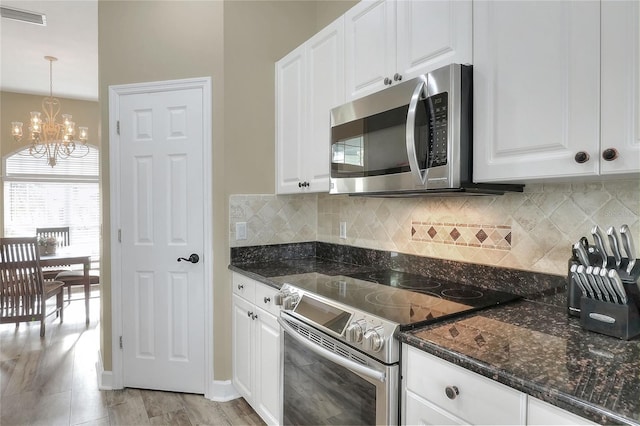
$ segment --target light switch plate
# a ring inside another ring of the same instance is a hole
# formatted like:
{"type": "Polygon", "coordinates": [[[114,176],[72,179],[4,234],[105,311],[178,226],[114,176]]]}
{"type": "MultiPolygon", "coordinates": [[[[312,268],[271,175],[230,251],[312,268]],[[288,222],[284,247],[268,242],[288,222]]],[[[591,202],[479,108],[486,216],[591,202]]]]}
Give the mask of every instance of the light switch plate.
{"type": "Polygon", "coordinates": [[[236,225],[236,241],[241,240],[246,240],[247,238],[247,231],[246,222],[237,222],[236,225]]]}
{"type": "Polygon", "coordinates": [[[347,238],[346,233],[346,222],[340,222],[340,228],[339,232],[340,236],[341,239],[345,239],[347,238]]]}

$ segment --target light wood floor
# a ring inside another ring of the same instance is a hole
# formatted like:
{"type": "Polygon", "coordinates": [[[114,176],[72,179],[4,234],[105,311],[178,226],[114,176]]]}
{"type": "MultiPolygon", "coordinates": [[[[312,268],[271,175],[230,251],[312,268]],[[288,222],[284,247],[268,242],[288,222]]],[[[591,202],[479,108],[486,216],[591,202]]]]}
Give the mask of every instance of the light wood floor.
{"type": "Polygon", "coordinates": [[[91,301],[91,325],[85,326],[84,301],[74,301],[65,306],[65,320],[62,325],[53,315],[47,319],[45,338],[40,340],[38,322],[22,323],[17,330],[14,324],[0,324],[0,425],[170,425],[229,425],[264,424],[243,398],[223,403],[210,401],[199,395],[132,389],[116,391],[98,391],[95,366],[99,348],[99,298],[91,301]]]}

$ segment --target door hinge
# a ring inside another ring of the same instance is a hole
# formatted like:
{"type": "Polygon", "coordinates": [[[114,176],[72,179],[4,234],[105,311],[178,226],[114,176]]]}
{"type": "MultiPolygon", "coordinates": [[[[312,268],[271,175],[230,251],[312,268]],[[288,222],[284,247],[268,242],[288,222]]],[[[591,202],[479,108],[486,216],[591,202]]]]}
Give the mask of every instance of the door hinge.
{"type": "Polygon", "coordinates": [[[116,130],[118,135],[120,135],[120,124],[119,119],[116,124],[116,130]]]}
{"type": "Polygon", "coordinates": [[[123,340],[122,336],[119,336],[119,345],[120,349],[123,349],[123,340]]]}
{"type": "Polygon", "coordinates": [[[121,229],[118,229],[118,242],[120,242],[121,244],[122,240],[122,234],[121,229]]]}

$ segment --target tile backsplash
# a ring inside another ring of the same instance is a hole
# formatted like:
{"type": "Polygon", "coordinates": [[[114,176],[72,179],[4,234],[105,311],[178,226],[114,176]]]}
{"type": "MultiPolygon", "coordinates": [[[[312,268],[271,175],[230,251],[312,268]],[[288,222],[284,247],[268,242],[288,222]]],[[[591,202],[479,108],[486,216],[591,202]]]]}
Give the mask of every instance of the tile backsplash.
{"type": "Polygon", "coordinates": [[[426,197],[404,199],[337,196],[324,194],[288,195],[232,195],[230,199],[230,246],[235,247],[310,241],[317,241],[481,264],[564,275],[572,244],[582,236],[588,236],[593,225],[597,224],[602,228],[627,224],[636,238],[636,251],[640,245],[640,181],[636,179],[579,183],[526,185],[523,193],[510,193],[500,196],[426,197]],[[235,241],[235,222],[247,222],[247,240],[235,241]],[[346,238],[340,238],[340,222],[346,222],[346,238]]]}

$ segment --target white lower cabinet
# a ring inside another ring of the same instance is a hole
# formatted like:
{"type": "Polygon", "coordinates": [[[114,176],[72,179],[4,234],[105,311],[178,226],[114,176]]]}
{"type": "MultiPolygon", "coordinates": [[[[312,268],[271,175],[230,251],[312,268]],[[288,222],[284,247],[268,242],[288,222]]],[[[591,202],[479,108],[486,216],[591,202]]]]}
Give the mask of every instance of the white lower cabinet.
{"type": "Polygon", "coordinates": [[[509,424],[516,425],[591,425],[595,424],[588,420],[482,376],[413,347],[403,344],[402,374],[403,378],[401,423],[407,425],[509,424]]]}
{"type": "Polygon", "coordinates": [[[524,424],[526,409],[526,395],[520,392],[410,346],[404,345],[403,350],[403,423],[408,424],[508,424],[512,425],[524,424]]]}
{"type": "Polygon", "coordinates": [[[527,413],[527,425],[593,425],[597,424],[574,414],[533,397],[529,396],[528,398],[527,413]]]}
{"type": "Polygon", "coordinates": [[[277,425],[280,418],[280,331],[277,319],[277,308],[273,302],[277,290],[238,274],[233,273],[232,329],[233,385],[268,425],[277,425]]]}

